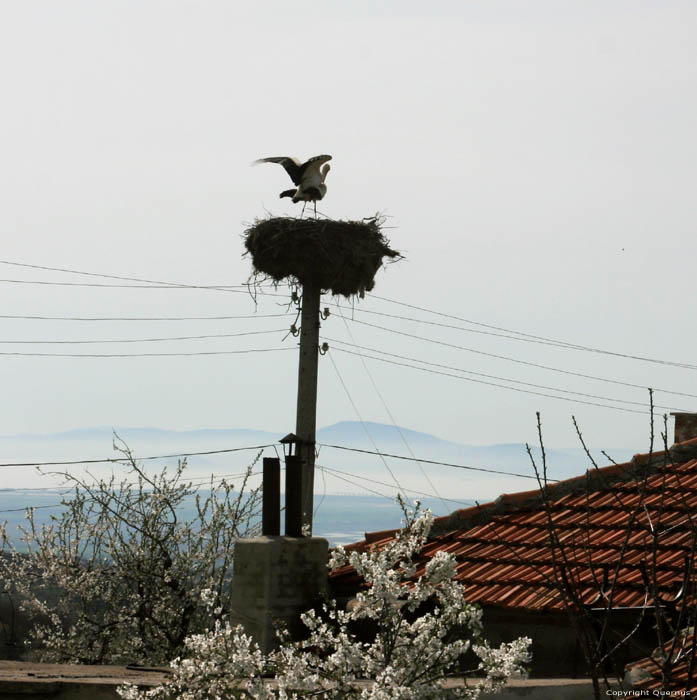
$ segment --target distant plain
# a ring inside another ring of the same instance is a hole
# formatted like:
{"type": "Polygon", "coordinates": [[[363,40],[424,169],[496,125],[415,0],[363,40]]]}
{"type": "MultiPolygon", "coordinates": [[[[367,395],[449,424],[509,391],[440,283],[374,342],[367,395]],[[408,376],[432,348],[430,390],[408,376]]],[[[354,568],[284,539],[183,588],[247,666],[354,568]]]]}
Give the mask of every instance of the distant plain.
{"type": "MultiPolygon", "coordinates": [[[[345,421],[317,431],[318,450],[315,483],[315,534],[327,537],[332,545],[354,541],[367,532],[397,527],[402,516],[394,497],[400,489],[411,499],[418,499],[438,516],[473,504],[495,499],[499,494],[534,489],[537,483],[530,458],[523,444],[463,445],[428,434],[389,425],[345,421]],[[413,457],[457,466],[413,461],[413,457]],[[403,456],[407,459],[376,455],[369,452],[403,456]]],[[[66,495],[61,471],[68,471],[89,483],[112,474],[119,480],[128,473],[119,463],[68,465],[44,465],[38,470],[32,463],[119,458],[112,445],[116,435],[126,443],[137,458],[157,457],[140,462],[149,472],[176,465],[177,453],[210,452],[258,446],[265,448],[189,456],[186,477],[207,486],[206,478],[225,478],[238,485],[242,474],[257,457],[282,455],[279,432],[241,429],[174,431],[151,428],[122,428],[96,427],[53,434],[0,436],[0,464],[28,465],[3,467],[3,487],[0,491],[0,520],[7,520],[11,528],[24,518],[23,508],[37,506],[37,518],[43,523],[61,510],[57,505],[66,495]]],[[[545,451],[549,479],[562,479],[581,474],[592,465],[580,445],[545,451]]],[[[632,450],[603,448],[617,462],[631,458],[632,450]]],[[[600,466],[609,460],[597,449],[591,451],[600,466]]],[[[531,447],[539,469],[543,466],[539,447],[531,447]]],[[[252,468],[256,473],[261,470],[260,458],[252,468]]],[[[261,479],[257,473],[250,482],[257,485],[261,479]]]]}

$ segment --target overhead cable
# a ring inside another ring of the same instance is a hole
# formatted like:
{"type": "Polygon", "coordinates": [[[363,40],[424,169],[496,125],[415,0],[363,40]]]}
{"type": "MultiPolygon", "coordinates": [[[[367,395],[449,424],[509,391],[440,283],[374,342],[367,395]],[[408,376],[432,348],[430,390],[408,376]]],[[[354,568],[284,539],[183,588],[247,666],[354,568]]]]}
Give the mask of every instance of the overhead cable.
{"type": "Polygon", "coordinates": [[[395,300],[371,294],[370,296],[381,300],[437,315],[462,321],[468,323],[503,331],[561,347],[629,359],[688,369],[697,370],[697,365],[683,362],[663,360],[602,349],[534,335],[496,326],[473,321],[468,319],[395,300]]]}
{"type": "MultiPolygon", "coordinates": [[[[382,330],[390,333],[407,337],[451,348],[498,359],[509,361],[520,364],[585,378],[637,388],[645,389],[645,386],[624,382],[557,368],[537,363],[531,362],[483,351],[476,349],[406,332],[356,319],[352,319],[353,322],[382,330]]],[[[655,389],[667,393],[684,396],[697,397],[697,395],[683,392],[679,392],[662,389],[655,389]]]]}
{"type": "MultiPolygon", "coordinates": [[[[379,455],[377,446],[360,413],[356,404],[353,399],[349,390],[331,354],[329,354],[329,357],[334,369],[347,397],[353,408],[360,422],[362,427],[368,438],[375,448],[376,452],[374,454],[379,455]]],[[[393,480],[399,491],[404,491],[403,490],[399,481],[385,459],[381,455],[381,460],[387,471],[393,480]]]]}
{"type": "Polygon", "coordinates": [[[5,283],[18,284],[73,287],[106,288],[159,289],[186,290],[190,289],[220,291],[235,293],[248,294],[248,288],[244,285],[217,286],[172,284],[133,284],[70,282],[36,280],[14,279],[2,278],[0,282],[5,283]]]}
{"type": "MultiPolygon", "coordinates": [[[[262,474],[262,471],[246,472],[222,475],[211,479],[211,476],[191,479],[185,481],[186,484],[194,484],[194,482],[203,480],[204,483],[197,484],[198,488],[202,487],[208,482],[219,485],[224,481],[230,478],[234,478],[240,476],[254,476],[262,474]]],[[[30,510],[49,508],[57,508],[65,505],[65,502],[50,504],[32,505],[16,508],[0,509],[0,513],[23,512],[30,510]]],[[[62,495],[74,491],[74,486],[63,485],[56,487],[19,489],[23,491],[62,491],[62,495]]],[[[138,486],[138,482],[118,482],[116,486],[138,486]]],[[[97,483],[81,487],[84,489],[92,489],[99,488],[101,484],[97,483]]]]}
{"type": "MultiPolygon", "coordinates": [[[[534,391],[469,377],[442,371],[395,361],[386,358],[373,356],[364,354],[363,357],[389,364],[415,369],[420,371],[458,379],[464,381],[486,385],[527,394],[535,395],[560,400],[605,408],[614,410],[639,414],[644,414],[644,411],[588,401],[534,391]]],[[[359,353],[342,348],[334,348],[339,352],[355,355],[359,353]]]]}
{"type": "MultiPolygon", "coordinates": [[[[315,466],[334,475],[339,474],[346,474],[360,480],[369,482],[384,486],[391,487],[392,485],[386,482],[377,480],[350,472],[327,467],[322,465],[315,464],[315,466]]],[[[436,500],[453,502],[461,505],[470,506],[474,505],[474,502],[469,503],[461,500],[444,497],[437,493],[434,494],[408,488],[403,490],[405,490],[415,494],[427,497],[436,500]]]]}
{"type": "Polygon", "coordinates": [[[297,348],[289,347],[284,348],[261,348],[241,350],[217,351],[173,352],[141,353],[83,353],[79,354],[75,353],[45,353],[23,352],[0,352],[0,356],[54,357],[89,358],[114,358],[137,357],[164,357],[187,356],[204,356],[225,355],[273,352],[292,350],[297,350],[297,348]]]}
{"type": "MultiPolygon", "coordinates": [[[[647,406],[646,402],[628,400],[615,398],[544,385],[488,374],[442,364],[368,347],[329,338],[325,339],[330,342],[353,347],[358,349],[377,353],[388,356],[428,365],[434,367],[451,370],[482,377],[549,390],[612,402],[641,406],[647,406]]],[[[654,408],[661,408],[676,411],[685,411],[685,409],[654,404],[654,408]]],[[[647,391],[649,387],[641,387],[647,391]]]]}
{"type": "Polygon", "coordinates": [[[174,341],[206,339],[239,337],[266,334],[287,332],[287,328],[286,328],[259,331],[249,331],[236,333],[220,334],[210,334],[187,336],[149,338],[109,339],[69,340],[0,340],[0,344],[90,344],[113,343],[132,343],[151,342],[174,341]]]}
{"type": "MultiPolygon", "coordinates": [[[[426,308],[374,294],[369,295],[374,298],[416,310],[464,322],[469,324],[514,334],[523,338],[559,347],[578,350],[688,369],[697,370],[697,365],[682,362],[663,360],[602,349],[537,335],[471,320],[466,318],[426,308]]],[[[247,293],[252,285],[193,285],[159,281],[140,278],[90,272],[64,268],[43,266],[4,260],[0,260],[0,264],[29,268],[129,281],[144,282],[148,288],[188,288],[247,293]],[[246,291],[235,288],[246,288],[246,291]]],[[[77,286],[139,286],[137,285],[107,285],[19,280],[9,280],[5,279],[0,282],[77,286]]],[[[417,321],[419,319],[405,319],[417,321]]]]}
{"type": "MultiPolygon", "coordinates": [[[[414,455],[408,442],[402,431],[397,424],[392,413],[368,367],[361,354],[361,362],[372,386],[383,406],[393,426],[397,431],[408,452],[409,452],[413,458],[414,455]]],[[[432,491],[438,494],[438,490],[433,483],[421,464],[419,462],[419,468],[432,491]]],[[[341,307],[339,307],[339,313],[351,338],[355,342],[352,331],[343,313],[341,307]]],[[[358,347],[354,343],[354,347],[358,347]]]]}
{"type": "MultiPolygon", "coordinates": [[[[86,459],[61,461],[41,461],[9,463],[0,463],[0,467],[24,467],[47,466],[60,466],[86,464],[115,463],[121,463],[130,461],[130,457],[122,457],[120,458],[86,459]]],[[[242,451],[256,450],[260,450],[274,446],[272,442],[268,444],[215,450],[192,452],[184,452],[142,457],[133,457],[136,462],[140,461],[162,459],[168,459],[178,457],[202,456],[220,454],[224,454],[242,451]]]]}
{"type": "MultiPolygon", "coordinates": [[[[69,286],[91,286],[151,288],[199,289],[219,291],[248,293],[253,288],[257,288],[262,285],[256,284],[228,285],[197,285],[169,282],[158,280],[109,274],[55,267],[37,265],[4,260],[0,260],[0,264],[28,268],[82,275],[126,281],[145,283],[145,287],[138,285],[109,285],[51,282],[19,280],[0,280],[0,282],[6,282],[42,284],[51,284],[69,286]]],[[[267,286],[276,286],[273,282],[267,286]]],[[[279,295],[269,294],[269,296],[285,296],[279,295]]]]}
{"type": "MultiPolygon", "coordinates": [[[[480,467],[476,467],[459,464],[445,462],[412,457],[362,449],[324,443],[316,443],[320,446],[335,449],[367,454],[373,454],[407,461],[422,462],[428,464],[438,465],[468,470],[531,479],[538,479],[535,475],[517,473],[480,467]]],[[[559,481],[555,479],[547,479],[550,481],[559,481]]]]}
{"type": "MultiPolygon", "coordinates": [[[[159,285],[169,287],[187,287],[192,285],[186,285],[179,283],[165,282],[157,280],[101,273],[56,267],[52,267],[33,264],[23,263],[12,261],[0,260],[0,264],[12,266],[73,274],[126,281],[145,283],[149,285],[159,285]]],[[[197,288],[224,289],[231,288],[228,286],[203,286],[193,285],[197,288]]],[[[250,285],[233,285],[232,287],[246,288],[250,285]]]]}
{"type": "Polygon", "coordinates": [[[276,314],[257,314],[237,315],[203,316],[136,317],[112,316],[97,317],[55,316],[32,315],[0,314],[0,318],[7,319],[39,320],[60,321],[92,322],[137,321],[145,321],[149,322],[154,321],[200,321],[223,320],[233,320],[263,318],[275,318],[287,316],[286,312],[276,314]]]}

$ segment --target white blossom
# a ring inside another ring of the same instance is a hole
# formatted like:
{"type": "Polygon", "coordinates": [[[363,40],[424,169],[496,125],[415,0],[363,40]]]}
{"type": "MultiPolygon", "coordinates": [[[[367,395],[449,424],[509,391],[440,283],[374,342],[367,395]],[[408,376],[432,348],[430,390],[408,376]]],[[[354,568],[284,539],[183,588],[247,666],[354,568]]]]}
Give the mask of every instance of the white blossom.
{"type": "Polygon", "coordinates": [[[155,689],[142,691],[126,686],[119,691],[125,700],[207,700],[232,696],[246,700],[285,700],[314,697],[369,700],[431,700],[440,697],[446,676],[457,671],[459,662],[468,652],[479,659],[473,665],[479,676],[470,679],[468,686],[450,690],[453,697],[476,699],[481,691],[500,688],[514,674],[523,673],[530,658],[528,651],[530,640],[523,637],[493,649],[482,635],[482,610],[466,602],[463,587],[454,579],[457,564],[452,554],[437,552],[426,566],[423,575],[413,580],[417,569],[413,559],[426,541],[433,520],[429,510],[417,516],[406,513],[407,524],[385,548],[347,553],[340,546],[333,551],[328,565],[332,570],[350,563],[363,578],[366,586],[346,610],[339,608],[334,601],[327,601],[318,612],[310,609],[300,617],[307,630],[307,639],[293,642],[284,634],[276,651],[264,656],[243,629],[218,620],[211,631],[186,639],[187,658],[172,661],[173,678],[155,689]],[[365,619],[375,626],[375,635],[360,638],[355,632],[355,624],[365,619]]]}
{"type": "Polygon", "coordinates": [[[207,631],[228,607],[233,545],[238,538],[246,534],[260,499],[258,492],[245,493],[244,485],[235,493],[229,484],[210,485],[210,493],[203,498],[191,484],[184,482],[185,460],[172,470],[149,474],[140,468],[125,447],[123,454],[130,465],[130,480],[117,481],[113,478],[89,484],[69,475],[75,488],[72,496],[63,501],[64,512],[39,528],[30,510],[22,532],[26,552],[16,551],[4,526],[0,531],[6,554],[0,558],[0,575],[9,593],[20,601],[22,609],[35,621],[30,642],[44,661],[95,663],[167,663],[183,650],[184,639],[193,633],[207,631]],[[184,499],[195,499],[196,515],[186,521],[177,512],[184,499]]]}

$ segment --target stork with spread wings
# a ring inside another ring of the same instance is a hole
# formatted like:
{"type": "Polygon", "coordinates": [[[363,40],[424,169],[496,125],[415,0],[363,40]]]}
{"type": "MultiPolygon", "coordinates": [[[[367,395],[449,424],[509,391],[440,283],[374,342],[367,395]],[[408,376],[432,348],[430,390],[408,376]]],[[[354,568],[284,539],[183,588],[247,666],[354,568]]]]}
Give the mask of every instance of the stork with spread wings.
{"type": "Polygon", "coordinates": [[[253,165],[261,163],[276,163],[282,165],[296,186],[294,189],[289,189],[280,193],[280,197],[290,197],[294,203],[304,202],[301,217],[304,212],[307,202],[313,202],[316,216],[316,202],[324,198],[327,191],[325,180],[330,168],[328,161],[332,159],[332,155],[319,155],[310,158],[303,163],[296,158],[285,156],[264,158],[254,161],[253,165]]]}

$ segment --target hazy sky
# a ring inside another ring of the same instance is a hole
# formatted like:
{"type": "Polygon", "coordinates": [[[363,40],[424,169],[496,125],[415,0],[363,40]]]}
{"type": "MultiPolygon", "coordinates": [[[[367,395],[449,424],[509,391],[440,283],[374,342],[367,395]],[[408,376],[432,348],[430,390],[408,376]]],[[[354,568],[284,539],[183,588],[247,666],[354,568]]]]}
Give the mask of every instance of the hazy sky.
{"type": "MultiPolygon", "coordinates": [[[[300,212],[277,194],[290,183],[278,165],[248,166],[258,156],[333,154],[322,212],[329,217],[358,219],[381,212],[388,216],[386,234],[407,259],[378,273],[376,295],[471,321],[617,353],[697,364],[695,309],[697,138],[697,5],[691,1],[342,2],[112,1],[13,2],[0,0],[0,225],[3,261],[197,285],[237,285],[247,280],[252,264],[242,254],[241,234],[254,217],[300,212]]],[[[575,413],[592,445],[645,449],[648,430],[647,391],[490,357],[482,352],[622,382],[694,394],[689,397],[656,392],[657,405],[697,410],[697,371],[474,332],[510,334],[368,297],[342,320],[336,308],[321,330],[363,420],[396,423],[458,442],[478,444],[535,440],[535,411],[541,410],[549,445],[576,445],[570,416],[575,413]],[[416,366],[420,360],[478,373],[463,377],[602,404],[610,398],[639,403],[613,404],[639,413],[559,400],[366,359],[340,351],[339,340],[413,359],[386,358],[416,366]],[[363,325],[358,320],[470,349],[457,349],[363,325]],[[454,325],[462,330],[369,314],[365,310],[454,325]],[[509,380],[592,395],[562,394],[509,380]]],[[[296,352],[286,351],[213,356],[92,358],[0,356],[0,434],[51,432],[86,426],[152,426],[175,429],[241,427],[285,431],[294,429],[296,352]]],[[[86,322],[0,318],[0,352],[89,353],[190,352],[294,347],[295,338],[282,338],[295,317],[261,318],[285,311],[285,296],[259,298],[256,319],[86,322]],[[115,344],[18,344],[14,341],[166,338],[279,330],[255,336],[115,344]]],[[[2,314],[71,317],[159,317],[251,315],[256,308],[249,294],[206,290],[57,286],[1,282],[2,314]]],[[[321,357],[318,425],[357,418],[329,357],[321,357]]],[[[116,284],[110,280],[0,264],[1,279],[116,284]]]]}

